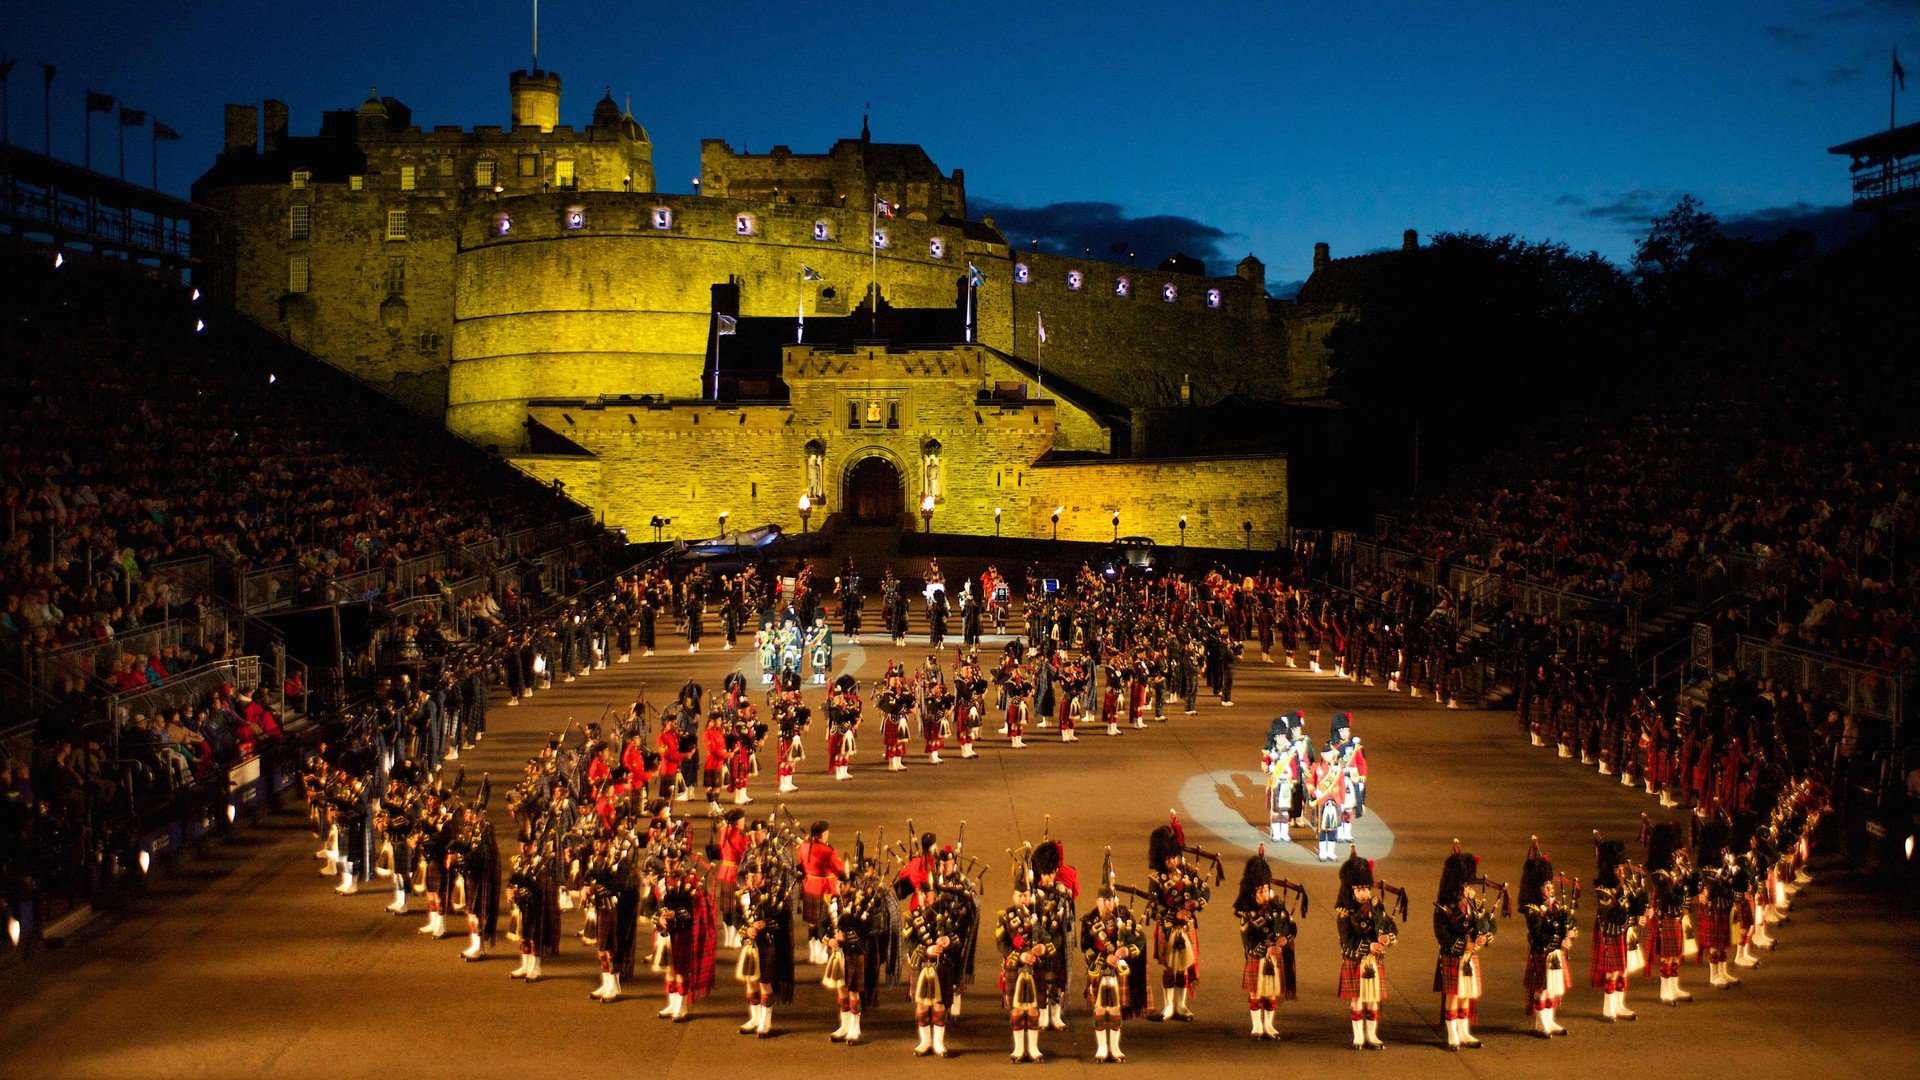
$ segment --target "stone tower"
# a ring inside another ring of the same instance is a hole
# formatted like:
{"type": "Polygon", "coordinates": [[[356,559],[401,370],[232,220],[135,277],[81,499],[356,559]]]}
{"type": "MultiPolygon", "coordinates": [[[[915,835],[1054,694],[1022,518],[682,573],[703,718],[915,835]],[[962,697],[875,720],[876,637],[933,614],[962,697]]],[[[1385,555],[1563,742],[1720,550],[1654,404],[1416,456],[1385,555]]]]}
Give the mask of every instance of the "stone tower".
{"type": "Polygon", "coordinates": [[[531,127],[543,133],[551,132],[559,123],[561,80],[557,73],[536,68],[529,70],[519,70],[510,74],[510,88],[512,111],[510,130],[531,127]]]}

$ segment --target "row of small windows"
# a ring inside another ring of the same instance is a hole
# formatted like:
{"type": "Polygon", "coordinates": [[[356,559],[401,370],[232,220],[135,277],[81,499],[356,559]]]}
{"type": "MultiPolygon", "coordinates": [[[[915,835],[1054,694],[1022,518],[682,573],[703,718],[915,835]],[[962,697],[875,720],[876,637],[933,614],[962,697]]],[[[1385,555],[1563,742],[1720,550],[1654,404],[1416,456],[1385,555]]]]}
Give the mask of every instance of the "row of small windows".
{"type": "MultiPolygon", "coordinates": [[[[573,206],[566,209],[562,217],[562,224],[565,229],[571,231],[583,229],[586,223],[584,207],[573,206]]],[[[503,212],[493,215],[492,233],[497,236],[508,236],[512,234],[513,225],[512,216],[503,212]]]]}
{"type": "MultiPolygon", "coordinates": [[[[1130,276],[1120,275],[1113,278],[1112,295],[1123,298],[1133,296],[1133,284],[1130,276]]],[[[1065,276],[1065,283],[1070,291],[1083,291],[1088,281],[1084,272],[1078,269],[1069,269],[1065,276]]],[[[1033,282],[1031,267],[1022,261],[1014,265],[1014,282],[1024,286],[1033,282]]],[[[1204,293],[1205,307],[1212,309],[1221,308],[1223,301],[1223,293],[1219,288],[1207,288],[1204,293]]],[[[1179,286],[1173,282],[1162,283],[1159,291],[1161,300],[1170,303],[1177,302],[1179,297],[1179,286]]]]}
{"type": "MultiPolygon", "coordinates": [[[[480,188],[494,188],[498,179],[498,162],[492,159],[482,159],[474,163],[474,186],[480,188]]],[[[554,161],[554,186],[571,189],[576,183],[576,162],[569,158],[559,158],[554,161]]],[[[423,168],[413,164],[402,164],[399,171],[399,186],[402,191],[416,191],[423,174],[423,168]]],[[[524,154],[517,157],[517,171],[520,178],[535,179],[541,175],[539,154],[524,154]]],[[[299,189],[308,188],[312,182],[312,171],[307,169],[292,170],[290,181],[292,188],[299,189]]],[[[351,190],[363,190],[364,176],[354,175],[349,178],[351,190]]],[[[442,173],[451,172],[451,158],[443,158],[442,173]]]]}

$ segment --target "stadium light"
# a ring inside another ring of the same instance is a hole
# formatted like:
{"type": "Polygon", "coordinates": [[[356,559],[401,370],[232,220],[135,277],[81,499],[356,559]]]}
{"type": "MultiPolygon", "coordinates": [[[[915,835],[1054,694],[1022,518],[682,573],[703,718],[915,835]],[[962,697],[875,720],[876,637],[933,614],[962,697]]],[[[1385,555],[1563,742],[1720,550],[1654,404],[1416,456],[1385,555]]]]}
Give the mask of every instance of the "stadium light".
{"type": "Polygon", "coordinates": [[[808,530],[808,524],[812,509],[810,495],[803,493],[798,500],[798,511],[802,522],[803,536],[808,530]]]}
{"type": "Polygon", "coordinates": [[[1000,536],[1002,512],[1002,508],[996,507],[993,512],[996,538],[1000,536]]]}
{"type": "Polygon", "coordinates": [[[1053,534],[1052,538],[1057,541],[1058,537],[1058,524],[1065,506],[1058,506],[1052,513],[1051,518],[1053,534]]]}

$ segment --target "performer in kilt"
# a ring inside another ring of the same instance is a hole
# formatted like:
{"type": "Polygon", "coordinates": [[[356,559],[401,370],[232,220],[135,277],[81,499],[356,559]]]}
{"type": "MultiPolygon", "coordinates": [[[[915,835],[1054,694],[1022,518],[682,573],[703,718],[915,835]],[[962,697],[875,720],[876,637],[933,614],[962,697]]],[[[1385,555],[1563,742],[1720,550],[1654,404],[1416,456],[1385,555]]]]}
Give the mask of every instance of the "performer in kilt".
{"type": "Polygon", "coordinates": [[[522,842],[507,884],[513,915],[510,939],[517,939],[521,958],[520,964],[509,976],[531,984],[541,979],[540,959],[558,954],[561,929],[559,869],[552,855],[543,851],[540,842],[529,839],[522,842]]]}
{"type": "Polygon", "coordinates": [[[856,730],[859,725],[863,705],[853,676],[842,674],[835,682],[827,700],[828,730],[828,756],[834,779],[840,782],[851,779],[849,768],[856,730]]]}
{"type": "Polygon", "coordinates": [[[1125,1063],[1121,1045],[1122,1021],[1136,1016],[1147,1001],[1146,935],[1130,908],[1120,903],[1109,849],[1103,866],[1102,883],[1094,907],[1080,920],[1079,945],[1087,972],[1086,995],[1091,1008],[1097,1045],[1095,1061],[1125,1063]]]}
{"type": "Polygon", "coordinates": [[[827,900],[828,945],[830,953],[822,975],[822,984],[835,992],[841,1025],[829,1037],[831,1041],[854,1045],[860,1041],[862,1015],[868,1004],[877,1002],[880,985],[897,981],[900,932],[900,915],[894,894],[878,876],[876,862],[867,856],[863,839],[856,838],[854,856],[838,893],[827,900]]]}
{"type": "Polygon", "coordinates": [[[1595,833],[1597,863],[1594,884],[1596,910],[1589,985],[1603,993],[1603,1019],[1609,1022],[1637,1020],[1637,1015],[1626,1007],[1631,940],[1647,910],[1648,902],[1644,872],[1627,861],[1624,842],[1603,840],[1595,833]]]}
{"type": "Polygon", "coordinates": [[[461,953],[462,960],[470,962],[483,959],[487,950],[496,940],[500,895],[500,857],[493,823],[486,813],[490,785],[484,777],[475,803],[464,812],[462,828],[451,849],[459,865],[460,884],[463,888],[469,935],[469,948],[461,953]]]}
{"type": "Polygon", "coordinates": [[[1484,1044],[1472,1035],[1471,1026],[1477,1015],[1477,1004],[1482,992],[1481,951],[1493,941],[1497,927],[1491,907],[1478,895],[1482,886],[1477,857],[1459,850],[1457,840],[1454,851],[1445,861],[1434,904],[1433,927],[1439,949],[1434,978],[1434,991],[1442,996],[1448,1051],[1482,1048],[1484,1044]]]}
{"type": "Polygon", "coordinates": [[[410,762],[402,761],[394,770],[376,811],[375,825],[384,838],[380,856],[376,862],[376,873],[391,876],[394,886],[394,901],[385,909],[395,915],[407,914],[409,888],[414,869],[413,846],[417,800],[409,779],[417,775],[410,762]]]}
{"type": "Polygon", "coordinates": [[[1161,1012],[1151,1019],[1190,1022],[1195,1018],[1188,1003],[1199,976],[1197,917],[1210,898],[1211,888],[1205,877],[1187,862],[1183,833],[1177,821],[1155,828],[1149,838],[1149,918],[1153,924],[1154,957],[1162,964],[1161,979],[1165,998],[1161,1012]]]}
{"type": "Polygon", "coordinates": [[[946,1057],[945,1025],[962,983],[965,953],[972,939],[975,907],[961,885],[941,883],[938,873],[931,873],[917,881],[916,904],[905,917],[903,935],[909,966],[913,972],[911,995],[919,1037],[913,1054],[946,1057]]]}
{"type": "Polygon", "coordinates": [[[453,876],[449,869],[450,848],[456,829],[455,812],[449,801],[447,788],[436,781],[426,789],[423,808],[414,828],[414,847],[420,883],[427,895],[428,920],[418,931],[437,939],[446,936],[445,914],[452,910],[453,876]]]}
{"type": "Polygon", "coordinates": [[[1013,1043],[1011,1058],[1014,1063],[1043,1060],[1038,1044],[1042,1003],[1041,983],[1050,956],[1060,948],[1033,903],[1033,870],[1027,858],[1015,862],[1012,904],[999,913],[994,939],[1002,957],[999,986],[1010,1021],[1013,1043]]]}
{"type": "Polygon", "coordinates": [[[912,695],[906,687],[904,675],[896,662],[889,665],[883,688],[876,694],[876,707],[882,716],[883,748],[888,771],[905,771],[904,753],[910,737],[909,716],[916,704],[912,695]]]}
{"type": "Polygon", "coordinates": [[[779,793],[790,793],[798,790],[794,778],[796,764],[804,753],[801,740],[811,723],[811,708],[802,703],[800,691],[796,688],[777,694],[771,710],[777,733],[776,750],[778,789],[779,793]]]}
{"type": "MultiPolygon", "coordinates": [[[[1238,917],[1245,960],[1242,986],[1248,997],[1252,1039],[1267,1040],[1278,1038],[1275,1017],[1279,1001],[1298,999],[1294,943],[1297,935],[1297,923],[1274,879],[1262,847],[1245,865],[1234,907],[1238,917]]],[[[1305,894],[1301,893],[1303,915],[1306,903],[1305,894]]]]}
{"type": "Polygon", "coordinates": [[[1031,715],[1033,686],[1025,668],[1016,664],[1008,674],[1004,691],[1007,697],[1006,728],[1012,748],[1024,748],[1024,734],[1031,715]]]}
{"type": "MultiPolygon", "coordinates": [[[[709,857],[715,864],[715,892],[716,908],[721,917],[722,948],[739,948],[741,941],[739,934],[740,912],[738,901],[738,880],[739,870],[750,842],[748,828],[743,826],[744,810],[734,807],[726,810],[709,850],[709,857]]],[[[756,823],[756,827],[764,829],[764,823],[756,823]]]]}
{"type": "Polygon", "coordinates": [[[1081,716],[1084,705],[1083,699],[1090,681],[1090,675],[1086,660],[1082,658],[1068,662],[1063,666],[1057,679],[1060,688],[1057,697],[1057,717],[1062,742],[1077,742],[1077,723],[1081,716]]]}
{"type": "Polygon", "coordinates": [[[1717,989],[1731,989],[1741,982],[1728,971],[1732,950],[1733,912],[1746,893],[1744,872],[1731,849],[1730,828],[1723,821],[1711,821],[1700,828],[1697,839],[1697,864],[1700,868],[1698,900],[1694,915],[1699,959],[1709,967],[1710,984],[1717,989]]]}
{"type": "Polygon", "coordinates": [[[986,692],[990,683],[979,662],[977,651],[968,650],[963,663],[958,667],[954,681],[955,701],[954,711],[956,736],[961,749],[959,754],[963,758],[978,757],[974,745],[984,721],[986,710],[986,692]]]}
{"type": "Polygon", "coordinates": [[[583,869],[583,899],[589,913],[601,970],[600,986],[588,996],[602,1003],[615,1001],[621,995],[621,979],[633,977],[637,947],[640,883],[630,841],[603,832],[593,837],[592,850],[583,869]]]}
{"type": "Polygon", "coordinates": [[[739,1033],[771,1038],[772,1006],[792,1002],[795,979],[792,951],[791,901],[796,872],[791,855],[785,852],[777,839],[764,835],[748,848],[742,864],[739,893],[742,945],[736,962],[735,979],[743,984],[749,1014],[747,1022],[738,1028],[739,1033]]]}
{"type": "Polygon", "coordinates": [[[1652,907],[1649,962],[1657,964],[1661,980],[1660,1001],[1671,1007],[1692,1000],[1692,995],[1680,987],[1680,973],[1684,955],[1686,914],[1698,890],[1698,878],[1687,857],[1680,827],[1675,823],[1661,822],[1646,829],[1647,868],[1652,884],[1652,907]]]}
{"type": "Polygon", "coordinates": [[[1557,1021],[1557,1014],[1568,987],[1569,956],[1573,939],[1577,936],[1578,884],[1556,877],[1554,866],[1541,851],[1537,837],[1533,839],[1520,877],[1519,902],[1528,927],[1528,956],[1524,976],[1529,1012],[1542,1039],[1569,1033],[1557,1021]]]}
{"type": "Polygon", "coordinates": [[[1384,1044],[1378,1037],[1379,1006],[1386,1000],[1385,954],[1397,939],[1398,925],[1375,896],[1375,880],[1371,862],[1360,857],[1355,849],[1339,869],[1340,884],[1334,913],[1340,938],[1342,961],[1339,975],[1338,996],[1349,1001],[1350,1020],[1353,1030],[1353,1049],[1384,1050],[1384,1044]]]}
{"type": "Polygon", "coordinates": [[[1030,860],[1033,873],[1033,905],[1046,928],[1048,936],[1055,946],[1048,954],[1042,967],[1040,981],[1041,1007],[1039,1027],[1067,1031],[1063,1013],[1071,965],[1068,955],[1075,931],[1079,878],[1074,868],[1064,863],[1064,850],[1059,841],[1048,838],[1033,849],[1030,860]]]}
{"type": "Polygon", "coordinates": [[[939,754],[944,747],[953,723],[955,693],[946,683],[935,666],[931,672],[924,670],[918,676],[921,683],[920,694],[923,743],[929,764],[938,765],[942,763],[939,754]]]}
{"type": "Polygon", "coordinates": [[[712,989],[714,972],[715,912],[699,866],[694,863],[685,835],[684,821],[661,830],[648,849],[649,888],[645,890],[644,913],[651,917],[657,934],[668,942],[663,971],[667,1004],[657,1015],[666,1020],[685,1021],[689,1004],[704,998],[712,989]]]}

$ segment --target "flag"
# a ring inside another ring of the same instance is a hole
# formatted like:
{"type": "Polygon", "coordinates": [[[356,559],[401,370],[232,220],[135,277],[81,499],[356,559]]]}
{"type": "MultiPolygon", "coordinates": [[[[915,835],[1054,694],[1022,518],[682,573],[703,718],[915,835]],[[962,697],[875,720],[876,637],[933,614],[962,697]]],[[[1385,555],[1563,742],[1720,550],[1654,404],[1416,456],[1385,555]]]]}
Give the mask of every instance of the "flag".
{"type": "Polygon", "coordinates": [[[980,288],[986,281],[985,275],[969,262],[968,267],[969,278],[968,283],[970,288],[980,288]]]}
{"type": "Polygon", "coordinates": [[[1899,60],[1896,45],[1893,49],[1892,68],[1892,75],[1898,90],[1905,90],[1905,71],[1899,60]]]}
{"type": "Polygon", "coordinates": [[[879,216],[889,219],[894,219],[897,206],[883,199],[876,199],[876,211],[879,216]]]}
{"type": "Polygon", "coordinates": [[[121,106],[119,110],[119,121],[121,127],[140,127],[145,125],[146,119],[146,112],[121,106]]]}
{"type": "Polygon", "coordinates": [[[822,281],[822,277],[818,272],[810,267],[803,264],[802,269],[802,277],[804,282],[822,281]]]}
{"type": "Polygon", "coordinates": [[[115,105],[115,100],[113,96],[92,91],[89,88],[86,92],[86,112],[112,112],[115,105]]]}
{"type": "Polygon", "coordinates": [[[1044,323],[1044,319],[1043,315],[1037,315],[1038,342],[1042,344],[1046,343],[1047,339],[1047,332],[1044,323]]]}
{"type": "Polygon", "coordinates": [[[722,314],[717,315],[718,323],[717,335],[722,336],[736,335],[737,330],[737,320],[733,317],[722,314]]]}
{"type": "Polygon", "coordinates": [[[160,141],[177,140],[181,138],[179,133],[156,118],[153,124],[153,138],[160,141]]]}

